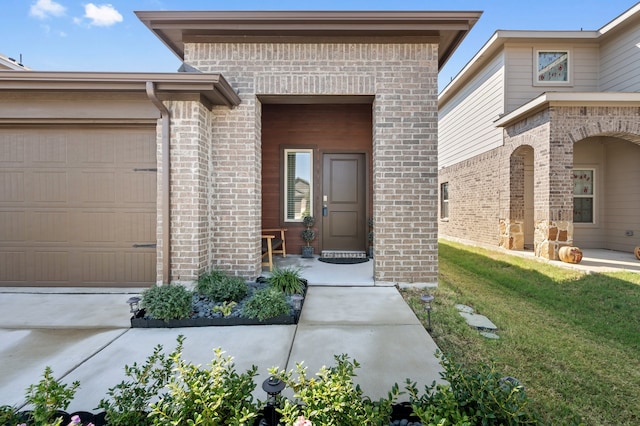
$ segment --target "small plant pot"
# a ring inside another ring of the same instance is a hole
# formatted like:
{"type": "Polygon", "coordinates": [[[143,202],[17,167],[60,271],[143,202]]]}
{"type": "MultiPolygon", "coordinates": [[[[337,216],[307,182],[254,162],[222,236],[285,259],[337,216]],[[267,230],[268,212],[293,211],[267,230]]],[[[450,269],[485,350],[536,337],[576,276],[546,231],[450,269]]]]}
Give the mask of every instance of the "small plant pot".
{"type": "Polygon", "coordinates": [[[302,249],[302,257],[305,258],[312,258],[314,255],[314,247],[310,246],[303,246],[302,249]]]}

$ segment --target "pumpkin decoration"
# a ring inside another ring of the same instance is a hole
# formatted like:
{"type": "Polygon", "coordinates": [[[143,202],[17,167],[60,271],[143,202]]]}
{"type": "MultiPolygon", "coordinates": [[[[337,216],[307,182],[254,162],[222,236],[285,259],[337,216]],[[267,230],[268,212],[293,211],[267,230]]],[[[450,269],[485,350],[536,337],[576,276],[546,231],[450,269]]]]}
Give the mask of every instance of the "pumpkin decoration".
{"type": "Polygon", "coordinates": [[[634,254],[637,259],[640,260],[640,246],[636,246],[634,250],[634,254]]]}
{"type": "Polygon", "coordinates": [[[559,249],[559,256],[561,261],[568,263],[572,263],[577,264],[582,260],[583,254],[581,249],[577,247],[569,246],[564,246],[559,249]]]}

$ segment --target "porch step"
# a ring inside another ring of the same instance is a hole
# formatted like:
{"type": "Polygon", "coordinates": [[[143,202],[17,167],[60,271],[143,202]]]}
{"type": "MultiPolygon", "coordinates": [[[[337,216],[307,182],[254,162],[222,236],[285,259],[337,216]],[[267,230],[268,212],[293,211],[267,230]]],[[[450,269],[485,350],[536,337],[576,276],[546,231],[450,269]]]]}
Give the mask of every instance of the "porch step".
{"type": "Polygon", "coordinates": [[[321,257],[338,258],[366,258],[367,256],[366,252],[362,251],[351,251],[329,250],[323,250],[321,253],[321,257]]]}

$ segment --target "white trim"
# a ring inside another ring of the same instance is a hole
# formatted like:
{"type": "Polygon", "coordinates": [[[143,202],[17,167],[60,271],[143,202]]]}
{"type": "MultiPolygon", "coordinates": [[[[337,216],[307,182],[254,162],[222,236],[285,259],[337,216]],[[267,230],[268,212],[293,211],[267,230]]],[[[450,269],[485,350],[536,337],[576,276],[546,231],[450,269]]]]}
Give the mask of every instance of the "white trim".
{"type": "Polygon", "coordinates": [[[288,175],[287,157],[289,153],[308,153],[310,157],[309,172],[309,195],[308,206],[304,206],[304,210],[309,211],[312,216],[313,214],[314,187],[313,181],[314,159],[314,149],[306,149],[288,148],[284,150],[283,167],[284,171],[283,175],[284,179],[283,184],[284,191],[283,200],[284,201],[283,208],[283,221],[291,223],[301,223],[304,217],[294,218],[288,218],[288,189],[287,185],[289,176],[288,175]]]}
{"type": "Polygon", "coordinates": [[[547,48],[534,48],[533,67],[533,86],[545,86],[558,87],[556,86],[568,87],[573,86],[573,71],[574,67],[573,65],[572,50],[569,48],[556,48],[551,47],[547,48]],[[567,58],[566,59],[567,67],[566,80],[551,80],[543,81],[539,80],[539,61],[541,53],[559,53],[566,54],[567,58]]]}

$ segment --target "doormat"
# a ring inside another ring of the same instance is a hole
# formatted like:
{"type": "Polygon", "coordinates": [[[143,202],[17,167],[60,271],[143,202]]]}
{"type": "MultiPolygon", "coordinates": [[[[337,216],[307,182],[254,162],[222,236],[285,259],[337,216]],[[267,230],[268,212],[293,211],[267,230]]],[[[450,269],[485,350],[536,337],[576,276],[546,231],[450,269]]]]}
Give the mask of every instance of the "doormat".
{"type": "Polygon", "coordinates": [[[319,257],[318,260],[325,263],[336,264],[355,264],[367,262],[370,260],[365,257],[319,257]]]}

